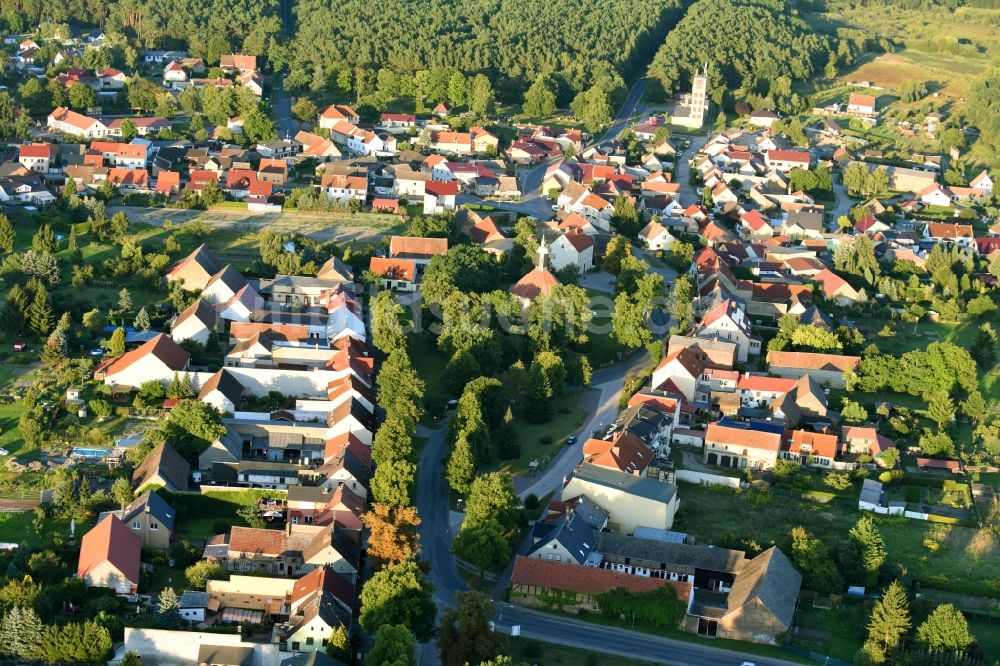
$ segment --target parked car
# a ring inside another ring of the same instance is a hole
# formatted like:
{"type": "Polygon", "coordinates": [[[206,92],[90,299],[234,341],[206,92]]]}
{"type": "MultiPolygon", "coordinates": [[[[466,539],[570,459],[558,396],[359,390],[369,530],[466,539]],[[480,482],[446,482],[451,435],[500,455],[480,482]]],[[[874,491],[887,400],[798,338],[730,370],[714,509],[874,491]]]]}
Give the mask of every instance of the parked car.
{"type": "Polygon", "coordinates": [[[560,210],[560,206],[556,204],[552,204],[551,209],[554,211],[558,211],[560,210]]]}
{"type": "Polygon", "coordinates": [[[446,410],[451,411],[455,410],[457,408],[458,402],[457,400],[453,399],[448,401],[447,402],[445,406],[446,410]]]}
{"type": "Polygon", "coordinates": [[[101,348],[93,348],[89,351],[89,355],[96,358],[100,358],[105,354],[105,350],[101,348]]]}
{"type": "Polygon", "coordinates": [[[13,343],[13,350],[17,352],[22,352],[27,350],[27,342],[23,340],[18,340],[13,343]]]}
{"type": "Polygon", "coordinates": [[[573,435],[567,437],[566,442],[566,446],[570,446],[574,445],[577,441],[577,436],[573,435]]]}

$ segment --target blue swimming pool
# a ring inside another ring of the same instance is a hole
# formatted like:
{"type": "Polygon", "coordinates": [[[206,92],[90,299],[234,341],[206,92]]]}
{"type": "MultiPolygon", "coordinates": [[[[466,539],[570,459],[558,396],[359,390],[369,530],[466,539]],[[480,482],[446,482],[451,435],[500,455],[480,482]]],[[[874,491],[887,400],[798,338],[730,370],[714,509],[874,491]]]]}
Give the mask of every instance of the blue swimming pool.
{"type": "Polygon", "coordinates": [[[73,454],[79,456],[89,458],[104,458],[109,454],[109,450],[105,449],[81,448],[73,448],[73,454]]]}

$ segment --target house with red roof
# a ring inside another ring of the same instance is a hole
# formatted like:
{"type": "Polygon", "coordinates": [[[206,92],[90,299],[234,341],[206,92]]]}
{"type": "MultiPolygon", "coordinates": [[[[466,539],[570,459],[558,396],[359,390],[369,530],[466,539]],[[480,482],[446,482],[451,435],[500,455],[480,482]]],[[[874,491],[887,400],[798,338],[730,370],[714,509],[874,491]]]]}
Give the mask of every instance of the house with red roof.
{"type": "Polygon", "coordinates": [[[180,190],[180,173],[171,171],[160,171],[157,177],[156,183],[154,187],[154,192],[168,196],[177,194],[180,190]]]}
{"type": "Polygon", "coordinates": [[[103,380],[105,384],[118,387],[138,387],[145,381],[157,379],[165,383],[170,381],[175,373],[182,373],[187,369],[190,358],[189,354],[167,335],[162,333],[137,348],[127,352],[121,356],[103,361],[95,370],[95,379],[103,380]]]}
{"type": "Polygon", "coordinates": [[[875,96],[853,93],[849,97],[846,111],[852,114],[871,115],[875,114],[876,106],[876,100],[875,96]]]}
{"type": "Polygon", "coordinates": [[[568,266],[575,266],[581,276],[594,268],[594,259],[595,243],[592,237],[584,233],[578,232],[571,232],[559,236],[550,245],[551,266],[556,270],[560,270],[568,266]]]}
{"type": "Polygon", "coordinates": [[[245,73],[254,72],[258,69],[257,62],[257,57],[254,55],[230,54],[224,54],[220,56],[220,61],[219,68],[226,72],[235,72],[245,73]]]}
{"type": "Polygon", "coordinates": [[[868,235],[873,235],[877,233],[883,233],[890,230],[890,226],[876,218],[870,211],[853,226],[856,233],[868,235]]]}
{"type": "Polygon", "coordinates": [[[343,121],[352,124],[357,124],[360,120],[359,114],[350,106],[343,104],[334,104],[329,106],[319,114],[319,127],[326,129],[333,129],[336,124],[343,121]]]}
{"type": "Polygon", "coordinates": [[[923,239],[937,243],[948,243],[971,249],[975,243],[973,227],[968,224],[939,223],[929,222],[925,227],[923,233],[923,239]]]}
{"type": "Polygon", "coordinates": [[[824,387],[841,388],[845,386],[845,372],[856,372],[860,362],[860,357],[834,354],[806,352],[784,351],[769,351],[766,358],[769,372],[774,375],[798,379],[807,374],[824,387]]]}
{"type": "Polygon", "coordinates": [[[108,515],[82,537],[77,576],[89,587],[102,587],[112,589],[117,595],[132,596],[138,592],[141,552],[141,540],[117,516],[108,515]]]}
{"type": "Polygon", "coordinates": [[[753,240],[758,240],[771,238],[774,234],[774,228],[766,217],[758,210],[752,210],[740,216],[740,222],[741,226],[747,235],[753,240]]]}
{"type": "Polygon", "coordinates": [[[41,143],[43,144],[23,144],[18,147],[18,162],[25,168],[38,173],[47,173],[49,169],[54,163],[58,154],[58,147],[54,144],[41,143]]]}
{"type": "Polygon", "coordinates": [[[456,206],[456,201],[458,193],[458,185],[457,181],[443,182],[433,180],[425,184],[424,200],[423,203],[423,211],[425,215],[432,215],[454,210],[456,206]]]}
{"type": "Polygon", "coordinates": [[[761,351],[761,339],[753,334],[750,320],[744,308],[734,298],[727,298],[705,313],[696,333],[696,337],[717,339],[736,343],[738,347],[738,360],[745,363],[750,355],[759,355],[761,351]]]}
{"type": "Polygon", "coordinates": [[[89,138],[97,138],[105,136],[109,128],[99,120],[81,114],[64,107],[57,107],[47,116],[47,127],[53,131],[71,135],[83,136],[89,138]]]}
{"type": "Polygon", "coordinates": [[[818,286],[818,290],[824,298],[843,306],[848,306],[862,301],[863,297],[861,293],[853,288],[847,281],[829,269],[824,269],[811,278],[818,286]]]}
{"type": "Polygon", "coordinates": [[[518,555],[515,560],[510,593],[511,602],[519,605],[548,607],[552,598],[558,598],[561,610],[574,613],[581,611],[598,612],[597,595],[620,588],[633,592],[647,592],[669,586],[673,588],[677,598],[687,607],[692,594],[691,583],[663,578],[645,577],[608,569],[518,555]]]}
{"type": "Polygon", "coordinates": [[[472,139],[469,132],[435,131],[430,134],[429,144],[431,149],[437,152],[456,155],[468,155],[472,154],[472,139]]]}
{"type": "Polygon", "coordinates": [[[740,395],[742,404],[750,406],[766,406],[772,403],[780,396],[791,390],[796,384],[796,379],[746,374],[741,376],[737,384],[737,391],[740,395]]]}
{"type": "Polygon", "coordinates": [[[394,113],[382,113],[380,117],[380,127],[390,131],[399,130],[404,130],[415,127],[417,123],[416,116],[412,114],[394,113]]]}
{"type": "Polygon", "coordinates": [[[605,440],[592,438],[585,441],[583,447],[583,462],[624,472],[635,475],[642,475],[646,468],[653,459],[653,451],[636,435],[627,431],[617,431],[610,440],[605,440]]]}
{"type": "Polygon", "coordinates": [[[145,169],[121,168],[109,168],[107,179],[121,189],[142,190],[149,190],[148,172],[145,169]]]}
{"type": "Polygon", "coordinates": [[[417,291],[417,269],[416,262],[411,259],[403,259],[372,257],[370,261],[369,270],[380,278],[382,287],[386,289],[408,292],[417,291]]]}
{"type": "Polygon", "coordinates": [[[364,176],[333,174],[324,174],[321,179],[320,190],[329,198],[346,202],[352,200],[364,202],[367,197],[368,189],[368,178],[364,176]]]}
{"type": "Polygon", "coordinates": [[[782,150],[771,150],[766,153],[765,158],[766,164],[769,169],[773,169],[780,172],[787,172],[794,168],[808,169],[811,163],[811,158],[808,151],[794,150],[782,150]]]}

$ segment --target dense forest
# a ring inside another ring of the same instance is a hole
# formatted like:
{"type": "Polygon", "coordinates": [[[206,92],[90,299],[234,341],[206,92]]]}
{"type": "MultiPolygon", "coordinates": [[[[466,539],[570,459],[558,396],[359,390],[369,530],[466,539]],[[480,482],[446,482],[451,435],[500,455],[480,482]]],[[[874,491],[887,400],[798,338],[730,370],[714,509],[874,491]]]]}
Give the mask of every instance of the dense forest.
{"type": "MultiPolygon", "coordinates": [[[[585,6],[574,0],[384,0],[377,3],[366,0],[299,0],[295,8],[296,30],[290,62],[290,87],[338,87],[337,79],[375,80],[377,70],[384,67],[402,76],[411,76],[420,69],[453,68],[468,74],[484,73],[493,81],[498,99],[520,102],[521,93],[541,74],[554,74],[565,89],[557,92],[561,105],[593,83],[594,72],[606,72],[608,63],[626,80],[643,71],[647,59],[684,11],[681,0],[656,0],[644,3],[622,3],[615,0],[589,0],[585,6]]],[[[364,92],[365,85],[354,86],[364,92]]]]}
{"type": "Polygon", "coordinates": [[[827,39],[814,33],[809,24],[794,15],[785,0],[698,0],[669,34],[652,61],[649,73],[659,81],[665,94],[674,92],[705,64],[709,62],[710,90],[741,89],[766,96],[776,84],[789,89],[791,81],[808,79],[823,71],[826,64],[837,57],[827,39]]]}
{"type": "Polygon", "coordinates": [[[135,37],[143,47],[188,48],[195,57],[204,57],[210,62],[218,61],[218,53],[237,51],[259,55],[266,54],[282,27],[278,12],[280,0],[174,0],[167,2],[152,0],[3,0],[0,4],[0,30],[6,33],[20,33],[34,30],[40,23],[96,25],[107,31],[123,32],[135,37]]]}

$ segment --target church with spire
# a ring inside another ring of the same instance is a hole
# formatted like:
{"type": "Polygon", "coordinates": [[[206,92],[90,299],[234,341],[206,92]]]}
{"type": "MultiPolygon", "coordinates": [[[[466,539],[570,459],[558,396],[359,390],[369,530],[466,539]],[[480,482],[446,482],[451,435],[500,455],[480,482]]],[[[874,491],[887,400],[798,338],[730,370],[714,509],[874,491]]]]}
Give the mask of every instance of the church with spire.
{"type": "Polygon", "coordinates": [[[527,308],[537,296],[548,294],[556,286],[561,283],[546,267],[549,250],[543,237],[538,247],[536,267],[522,278],[510,288],[510,293],[519,299],[527,308]]]}

